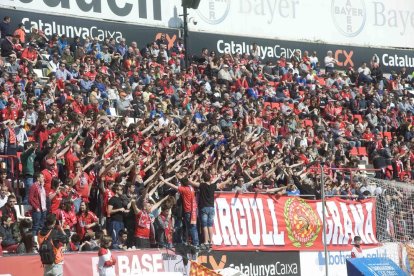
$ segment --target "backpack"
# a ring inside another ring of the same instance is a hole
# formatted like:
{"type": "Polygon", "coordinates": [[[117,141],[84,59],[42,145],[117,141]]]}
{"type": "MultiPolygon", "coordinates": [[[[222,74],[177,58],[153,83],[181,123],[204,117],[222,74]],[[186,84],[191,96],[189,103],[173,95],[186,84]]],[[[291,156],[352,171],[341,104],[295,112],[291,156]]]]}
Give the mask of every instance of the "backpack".
{"type": "Polygon", "coordinates": [[[41,261],[43,265],[49,265],[54,263],[55,259],[55,255],[53,242],[51,236],[52,229],[47,235],[45,238],[45,239],[40,246],[38,251],[41,258],[41,261]]]}

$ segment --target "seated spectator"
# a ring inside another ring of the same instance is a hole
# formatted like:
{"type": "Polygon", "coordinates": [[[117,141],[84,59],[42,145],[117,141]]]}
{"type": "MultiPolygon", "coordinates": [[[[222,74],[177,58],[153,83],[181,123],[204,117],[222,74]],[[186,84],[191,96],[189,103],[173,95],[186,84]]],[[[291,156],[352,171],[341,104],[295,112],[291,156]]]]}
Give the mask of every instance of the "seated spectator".
{"type": "Polygon", "coordinates": [[[3,238],[1,244],[2,249],[11,253],[25,253],[26,251],[24,243],[21,242],[21,238],[17,224],[13,223],[13,221],[11,217],[7,215],[3,215],[1,218],[0,230],[0,234],[3,238]]]}

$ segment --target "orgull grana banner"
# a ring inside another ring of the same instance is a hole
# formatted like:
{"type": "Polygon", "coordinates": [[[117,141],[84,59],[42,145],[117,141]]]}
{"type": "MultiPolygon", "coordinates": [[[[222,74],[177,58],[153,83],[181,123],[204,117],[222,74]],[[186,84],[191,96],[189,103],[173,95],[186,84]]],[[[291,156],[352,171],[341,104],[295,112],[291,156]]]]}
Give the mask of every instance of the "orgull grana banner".
{"type": "Polygon", "coordinates": [[[276,38],[286,40],[298,40],[321,41],[328,43],[336,43],[352,45],[405,47],[414,48],[414,1],[410,0],[288,0],[203,0],[197,10],[190,10],[190,17],[194,17],[197,25],[193,26],[190,21],[191,30],[218,33],[223,33],[268,38],[276,38]]]}
{"type": "Polygon", "coordinates": [[[249,251],[253,250],[268,251],[302,251],[323,250],[325,242],[330,250],[346,250],[351,248],[352,239],[357,235],[361,237],[364,246],[377,246],[376,229],[375,198],[362,201],[348,201],[335,198],[326,200],[326,236],[324,240],[322,225],[322,202],[318,200],[306,200],[295,197],[279,197],[267,194],[250,194],[216,193],[215,203],[216,213],[214,223],[213,248],[217,250],[230,251],[249,251]]]}

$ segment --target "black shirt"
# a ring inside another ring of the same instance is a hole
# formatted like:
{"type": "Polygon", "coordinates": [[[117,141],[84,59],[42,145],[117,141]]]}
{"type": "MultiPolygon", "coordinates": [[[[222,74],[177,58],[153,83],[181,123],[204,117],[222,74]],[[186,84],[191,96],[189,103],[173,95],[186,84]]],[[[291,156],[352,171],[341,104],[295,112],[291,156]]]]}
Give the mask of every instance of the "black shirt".
{"type": "Polygon", "coordinates": [[[9,40],[5,39],[4,39],[1,44],[0,46],[1,50],[1,57],[9,57],[13,52],[13,45],[9,40]]]}
{"type": "MultiPolygon", "coordinates": [[[[118,209],[123,208],[123,202],[121,198],[119,197],[114,196],[109,200],[108,205],[114,206],[113,207],[113,209],[118,209]]],[[[123,212],[121,211],[117,211],[119,212],[113,213],[110,216],[112,220],[118,221],[122,222],[123,220],[123,212]]]]}
{"type": "Polygon", "coordinates": [[[205,183],[201,183],[199,188],[200,192],[199,197],[199,207],[200,209],[206,207],[214,207],[214,195],[215,191],[217,188],[217,182],[211,184],[210,185],[205,183]]]}

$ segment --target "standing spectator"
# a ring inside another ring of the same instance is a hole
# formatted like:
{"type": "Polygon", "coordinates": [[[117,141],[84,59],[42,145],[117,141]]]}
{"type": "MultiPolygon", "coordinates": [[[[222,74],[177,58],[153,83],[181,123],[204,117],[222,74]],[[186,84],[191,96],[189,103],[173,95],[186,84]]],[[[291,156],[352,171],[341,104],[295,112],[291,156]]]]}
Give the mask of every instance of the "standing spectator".
{"type": "Polygon", "coordinates": [[[200,183],[190,181],[191,184],[199,188],[199,209],[201,212],[201,222],[203,231],[204,239],[204,247],[211,248],[211,244],[213,235],[214,217],[215,213],[214,202],[214,194],[217,189],[221,189],[225,187],[229,183],[233,180],[229,177],[225,182],[218,184],[216,183],[221,179],[219,178],[212,180],[209,173],[205,172],[202,176],[202,182],[200,183]]]}
{"type": "Polygon", "coordinates": [[[101,246],[98,252],[99,259],[98,264],[98,268],[99,276],[115,276],[115,268],[116,260],[112,255],[110,249],[112,242],[112,238],[106,235],[102,237],[101,242],[101,246]]]}
{"type": "Polygon", "coordinates": [[[29,197],[29,203],[32,208],[32,222],[33,220],[32,232],[35,244],[38,242],[37,237],[39,231],[43,228],[46,215],[47,208],[46,203],[46,192],[44,186],[44,178],[43,174],[37,173],[36,172],[35,177],[36,182],[32,186],[30,190],[29,197]]]}
{"type": "Polygon", "coordinates": [[[15,121],[13,120],[9,120],[5,122],[6,126],[6,128],[4,132],[4,143],[5,147],[4,152],[5,155],[13,155],[13,156],[17,154],[17,139],[15,129],[15,121]]]}
{"type": "Polygon", "coordinates": [[[155,232],[156,240],[158,244],[160,247],[171,248],[172,244],[173,224],[173,220],[171,214],[171,205],[167,204],[163,204],[161,208],[161,212],[155,220],[154,223],[155,232]]]}
{"type": "Polygon", "coordinates": [[[7,186],[0,186],[0,211],[2,207],[5,206],[8,200],[9,192],[7,186]]]}
{"type": "Polygon", "coordinates": [[[56,171],[55,164],[56,164],[54,159],[50,158],[46,160],[46,168],[40,172],[43,176],[44,182],[44,187],[47,193],[48,194],[49,194],[51,189],[52,179],[58,176],[56,171]]]}
{"type": "Polygon", "coordinates": [[[51,213],[58,214],[58,211],[61,204],[65,196],[65,199],[68,195],[67,191],[68,189],[64,186],[61,185],[61,181],[57,178],[53,178],[52,180],[51,189],[48,195],[50,202],[50,207],[48,211],[51,213]]]}
{"type": "Polygon", "coordinates": [[[51,263],[44,264],[44,275],[51,276],[63,276],[63,264],[64,258],[63,254],[64,246],[68,241],[68,239],[60,225],[57,225],[56,214],[48,214],[45,223],[45,227],[42,229],[37,237],[39,244],[42,244],[50,238],[52,245],[55,258],[51,263]]]}
{"type": "Polygon", "coordinates": [[[28,201],[30,189],[33,184],[33,177],[35,172],[34,163],[36,155],[37,145],[37,144],[32,142],[28,142],[26,143],[25,144],[25,149],[21,155],[20,159],[22,164],[22,173],[24,177],[25,192],[25,196],[23,200],[23,204],[28,204],[28,201]]]}
{"type": "Polygon", "coordinates": [[[152,225],[150,214],[152,205],[148,202],[140,201],[143,203],[138,208],[136,200],[132,200],[132,207],[134,211],[136,223],[135,224],[135,234],[134,232],[135,240],[135,248],[150,248],[150,240],[151,228],[152,230],[151,223],[152,225]]]}
{"type": "Polygon", "coordinates": [[[187,177],[183,177],[178,179],[182,185],[178,187],[171,183],[162,179],[163,182],[172,188],[178,191],[182,197],[183,201],[184,216],[183,218],[185,227],[184,238],[184,242],[188,242],[189,234],[191,237],[192,245],[198,247],[199,243],[198,233],[197,228],[197,204],[196,199],[195,192],[189,181],[187,177]]]}
{"type": "Polygon", "coordinates": [[[309,61],[312,69],[315,70],[319,67],[318,66],[319,61],[317,56],[317,52],[315,51],[314,50],[312,54],[309,58],[309,61]]]}
{"type": "Polygon", "coordinates": [[[328,51],[327,54],[328,55],[324,58],[325,66],[325,74],[332,73],[334,70],[335,65],[337,62],[337,60],[332,57],[332,51],[328,51]]]}
{"type": "Polygon", "coordinates": [[[109,226],[109,231],[113,241],[113,245],[117,245],[119,232],[120,230],[124,229],[123,217],[125,212],[126,213],[130,211],[125,209],[121,197],[123,193],[123,187],[117,184],[112,187],[115,195],[109,199],[108,206],[108,213],[110,217],[109,226]]]}
{"type": "Polygon", "coordinates": [[[12,54],[15,54],[14,49],[14,45],[11,34],[6,34],[5,37],[5,39],[3,39],[0,45],[1,51],[1,57],[8,57],[12,54]]]}
{"type": "Polygon", "coordinates": [[[16,37],[18,37],[19,41],[22,45],[25,43],[25,37],[26,35],[24,25],[23,23],[19,23],[17,29],[15,30],[13,35],[16,37]]]}
{"type": "Polygon", "coordinates": [[[2,40],[6,38],[6,35],[11,33],[11,20],[10,16],[5,16],[2,22],[0,22],[0,28],[1,38],[2,40]]]}
{"type": "MultiPolygon", "coordinates": [[[[83,171],[83,167],[79,161],[76,161],[74,165],[75,167],[75,172],[71,174],[70,175],[71,180],[72,178],[75,185],[75,189],[77,192],[82,201],[87,203],[89,202],[90,188],[90,184],[89,175],[85,172],[83,171]]],[[[78,207],[75,209],[77,210],[80,208],[78,207]]]]}
{"type": "Polygon", "coordinates": [[[24,129],[25,124],[24,120],[19,118],[17,121],[17,125],[15,129],[16,136],[17,142],[17,150],[18,152],[22,152],[24,148],[25,143],[29,140],[28,139],[27,133],[25,127],[24,129]]]}
{"type": "Polygon", "coordinates": [[[363,253],[362,249],[360,245],[362,240],[360,236],[355,236],[354,239],[354,245],[351,251],[351,258],[362,258],[364,256],[363,253]]]}

